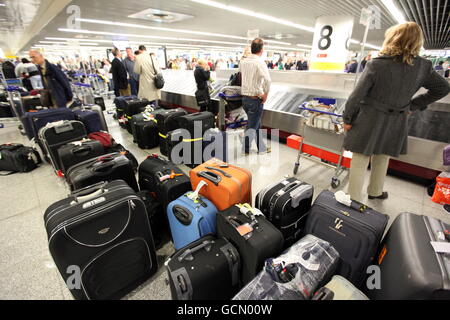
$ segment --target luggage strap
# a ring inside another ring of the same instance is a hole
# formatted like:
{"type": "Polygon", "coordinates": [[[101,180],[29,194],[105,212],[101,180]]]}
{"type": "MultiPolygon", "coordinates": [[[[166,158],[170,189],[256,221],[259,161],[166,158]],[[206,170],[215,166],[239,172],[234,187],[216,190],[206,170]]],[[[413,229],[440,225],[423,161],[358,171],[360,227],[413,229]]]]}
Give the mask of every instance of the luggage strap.
{"type": "Polygon", "coordinates": [[[163,135],[162,133],[159,133],[159,136],[165,139],[167,139],[167,135],[163,135]]]}
{"type": "Polygon", "coordinates": [[[186,194],[186,195],[188,198],[196,203],[199,202],[200,197],[199,193],[202,188],[208,185],[204,180],[200,180],[200,181],[197,187],[194,192],[186,194]]]}

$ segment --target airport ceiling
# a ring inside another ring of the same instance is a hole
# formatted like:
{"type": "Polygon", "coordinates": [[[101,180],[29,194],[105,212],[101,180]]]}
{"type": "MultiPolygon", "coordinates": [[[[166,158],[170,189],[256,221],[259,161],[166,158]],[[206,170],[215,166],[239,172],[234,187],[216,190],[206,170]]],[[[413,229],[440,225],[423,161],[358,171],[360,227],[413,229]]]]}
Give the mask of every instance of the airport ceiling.
{"type": "MultiPolygon", "coordinates": [[[[352,38],[361,42],[365,27],[359,23],[362,8],[377,5],[380,9],[380,28],[369,31],[367,43],[381,47],[385,30],[398,22],[390,8],[383,6],[384,0],[235,0],[147,0],[0,0],[0,47],[11,53],[29,49],[32,45],[59,45],[53,42],[66,42],[55,38],[80,39],[79,43],[83,43],[101,47],[111,46],[111,40],[127,40],[135,42],[154,43],[156,47],[164,44],[189,48],[209,48],[214,49],[242,47],[249,30],[258,29],[261,37],[273,41],[268,43],[275,50],[286,48],[308,49],[312,42],[314,25],[317,17],[325,15],[350,15],[356,18],[352,38]],[[67,8],[72,5],[80,7],[80,16],[82,20],[78,22],[82,32],[69,32],[73,22],[73,11],[67,14],[67,8]],[[222,5],[234,6],[242,9],[235,12],[222,5]],[[187,32],[175,32],[163,28],[182,29],[187,32]],[[251,16],[252,12],[260,13],[260,17],[251,16]],[[201,34],[186,31],[193,31],[211,34],[201,34]],[[129,17],[136,14],[140,17],[129,17]],[[251,12],[245,15],[246,10],[251,12]]],[[[450,46],[449,18],[450,0],[394,0],[406,19],[416,21],[423,26],[427,40],[426,49],[442,49],[450,46]]],[[[353,49],[358,50],[357,42],[354,40],[353,49]]]]}

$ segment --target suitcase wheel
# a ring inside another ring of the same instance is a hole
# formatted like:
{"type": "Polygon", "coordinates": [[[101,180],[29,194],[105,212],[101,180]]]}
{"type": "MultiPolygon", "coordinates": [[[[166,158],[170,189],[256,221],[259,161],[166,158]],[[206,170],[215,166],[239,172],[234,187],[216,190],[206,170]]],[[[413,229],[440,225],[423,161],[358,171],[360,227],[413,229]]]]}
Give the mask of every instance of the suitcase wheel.
{"type": "Polygon", "coordinates": [[[333,189],[335,189],[339,188],[339,187],[341,183],[341,182],[338,178],[334,177],[332,179],[331,185],[333,189]]]}
{"type": "Polygon", "coordinates": [[[185,280],[183,276],[181,275],[180,274],[177,278],[179,286],[182,292],[183,293],[187,292],[187,285],[185,280]]]}

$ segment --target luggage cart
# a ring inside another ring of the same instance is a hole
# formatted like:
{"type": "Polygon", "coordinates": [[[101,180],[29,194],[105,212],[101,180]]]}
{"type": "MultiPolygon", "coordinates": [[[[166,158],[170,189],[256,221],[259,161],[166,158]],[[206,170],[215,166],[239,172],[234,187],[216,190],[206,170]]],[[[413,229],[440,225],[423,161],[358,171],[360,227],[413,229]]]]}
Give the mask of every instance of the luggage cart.
{"type": "MultiPolygon", "coordinates": [[[[322,164],[327,167],[335,169],[335,173],[331,180],[331,187],[336,190],[341,184],[341,175],[347,169],[343,166],[344,152],[343,145],[345,136],[343,130],[339,131],[315,127],[307,124],[309,118],[306,114],[327,115],[332,119],[331,124],[332,127],[343,125],[343,117],[341,114],[308,108],[305,103],[300,106],[302,112],[301,116],[304,121],[303,139],[300,143],[299,151],[293,172],[296,176],[300,167],[300,161],[302,157],[322,164]],[[337,163],[330,161],[325,157],[320,154],[322,150],[324,155],[330,153],[339,155],[337,163]],[[304,152],[304,148],[305,144],[313,150],[321,150],[316,154],[312,154],[304,152]]],[[[322,104],[325,101],[331,102],[330,98],[325,100],[321,99],[322,104]]]]}
{"type": "Polygon", "coordinates": [[[224,101],[223,120],[225,125],[225,129],[237,129],[245,126],[248,124],[248,120],[242,119],[240,116],[236,118],[234,117],[229,117],[232,112],[238,110],[243,107],[242,98],[240,91],[241,87],[227,86],[222,89],[222,91],[217,95],[224,101]]]}

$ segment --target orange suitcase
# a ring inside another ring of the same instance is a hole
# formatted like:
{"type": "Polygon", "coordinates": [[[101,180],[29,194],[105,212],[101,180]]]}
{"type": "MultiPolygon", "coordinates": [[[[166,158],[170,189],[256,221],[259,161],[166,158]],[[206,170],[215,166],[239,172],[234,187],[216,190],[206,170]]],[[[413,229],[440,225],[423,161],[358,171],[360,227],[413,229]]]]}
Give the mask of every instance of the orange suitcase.
{"type": "Polygon", "coordinates": [[[223,211],[236,204],[245,203],[252,204],[252,195],[251,191],[252,179],[251,171],[228,164],[217,159],[212,159],[190,171],[190,180],[194,191],[202,180],[208,184],[200,189],[200,194],[207,198],[216,206],[219,211],[223,211]]]}

